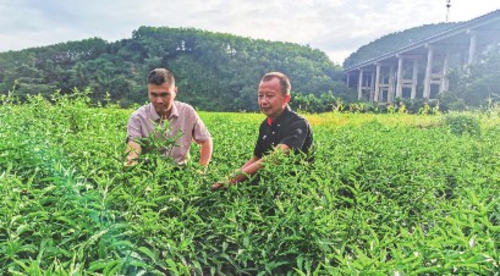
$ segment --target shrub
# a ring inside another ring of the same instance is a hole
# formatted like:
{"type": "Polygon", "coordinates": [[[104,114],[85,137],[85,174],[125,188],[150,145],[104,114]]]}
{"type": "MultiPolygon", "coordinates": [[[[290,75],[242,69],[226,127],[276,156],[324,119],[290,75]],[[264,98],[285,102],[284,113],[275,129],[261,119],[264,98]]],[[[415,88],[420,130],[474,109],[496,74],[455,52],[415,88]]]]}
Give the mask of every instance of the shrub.
{"type": "Polygon", "coordinates": [[[444,116],[444,121],[445,125],[449,127],[452,134],[459,135],[468,134],[472,136],[479,136],[481,133],[480,127],[480,123],[478,118],[474,116],[466,114],[455,114],[451,113],[444,116]]]}

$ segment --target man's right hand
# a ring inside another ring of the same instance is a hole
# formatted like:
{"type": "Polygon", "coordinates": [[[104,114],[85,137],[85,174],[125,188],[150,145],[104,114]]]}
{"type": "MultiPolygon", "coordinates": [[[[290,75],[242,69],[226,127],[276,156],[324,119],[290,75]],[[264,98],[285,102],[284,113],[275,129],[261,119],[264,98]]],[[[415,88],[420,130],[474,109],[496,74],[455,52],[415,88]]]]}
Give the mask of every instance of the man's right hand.
{"type": "Polygon", "coordinates": [[[125,167],[130,167],[134,166],[138,164],[138,161],[136,160],[128,160],[122,165],[125,167]]]}
{"type": "Polygon", "coordinates": [[[133,170],[137,164],[137,162],[136,161],[132,163],[127,161],[122,164],[122,170],[125,172],[129,172],[133,170]]]}
{"type": "Polygon", "coordinates": [[[124,165],[125,166],[134,166],[138,164],[137,158],[138,158],[141,151],[141,146],[137,143],[131,140],[127,143],[127,147],[126,151],[128,154],[127,158],[126,156],[126,161],[124,165]]]}

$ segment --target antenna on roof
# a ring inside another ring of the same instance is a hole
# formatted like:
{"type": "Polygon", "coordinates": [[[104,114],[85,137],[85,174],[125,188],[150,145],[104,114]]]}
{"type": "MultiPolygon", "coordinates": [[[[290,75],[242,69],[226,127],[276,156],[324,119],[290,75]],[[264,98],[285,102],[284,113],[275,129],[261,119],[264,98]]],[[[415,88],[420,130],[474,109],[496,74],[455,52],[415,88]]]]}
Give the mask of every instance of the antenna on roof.
{"type": "Polygon", "coordinates": [[[451,5],[451,3],[450,5],[451,0],[446,0],[446,6],[447,10],[446,15],[446,23],[448,23],[449,19],[449,13],[451,5]]]}

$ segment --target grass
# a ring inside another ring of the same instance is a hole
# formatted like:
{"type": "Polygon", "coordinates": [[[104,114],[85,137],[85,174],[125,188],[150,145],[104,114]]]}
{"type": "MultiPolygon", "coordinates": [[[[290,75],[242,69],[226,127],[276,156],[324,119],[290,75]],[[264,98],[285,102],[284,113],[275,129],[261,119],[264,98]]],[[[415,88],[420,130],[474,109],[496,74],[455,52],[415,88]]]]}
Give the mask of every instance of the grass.
{"type": "MultiPolygon", "coordinates": [[[[0,110],[0,192],[0,274],[29,275],[393,275],[498,275],[500,230],[500,138],[498,114],[460,113],[464,116],[477,118],[481,131],[469,133],[456,131],[461,125],[444,120],[445,116],[342,114],[305,115],[312,124],[317,152],[314,166],[305,168],[295,164],[293,157],[268,165],[259,174],[259,186],[243,185],[221,192],[210,192],[210,185],[240,166],[251,156],[262,114],[200,112],[214,139],[213,161],[206,175],[198,175],[196,161],[181,171],[159,158],[130,170],[122,167],[127,118],[132,111],[108,107],[92,107],[85,96],[55,96],[51,102],[35,97],[23,104],[4,100],[0,110]]],[[[198,159],[198,148],[194,146],[191,152],[194,161],[198,159]]]]}

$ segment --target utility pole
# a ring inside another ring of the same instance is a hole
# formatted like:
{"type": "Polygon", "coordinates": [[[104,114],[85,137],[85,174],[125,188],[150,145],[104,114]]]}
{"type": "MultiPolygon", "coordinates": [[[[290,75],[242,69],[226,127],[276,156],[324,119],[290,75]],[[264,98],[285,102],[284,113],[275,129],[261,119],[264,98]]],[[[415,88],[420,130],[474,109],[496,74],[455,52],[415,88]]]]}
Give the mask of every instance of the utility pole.
{"type": "Polygon", "coordinates": [[[446,0],[446,6],[447,10],[446,15],[446,23],[448,23],[449,19],[449,13],[451,5],[451,0],[446,0]]]}

